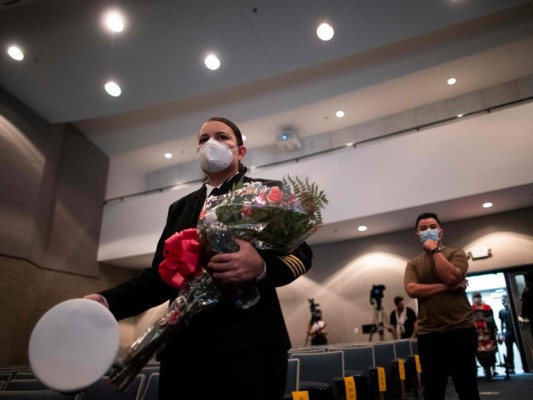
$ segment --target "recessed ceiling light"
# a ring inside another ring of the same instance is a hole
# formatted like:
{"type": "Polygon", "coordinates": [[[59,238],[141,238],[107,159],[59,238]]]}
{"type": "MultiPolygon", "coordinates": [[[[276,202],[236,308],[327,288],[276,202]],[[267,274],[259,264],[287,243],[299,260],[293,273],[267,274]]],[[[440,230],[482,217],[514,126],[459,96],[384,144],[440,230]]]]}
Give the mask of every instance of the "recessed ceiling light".
{"type": "Polygon", "coordinates": [[[486,202],[482,204],[483,208],[491,208],[493,205],[493,203],[491,202],[486,202]]]}
{"type": "Polygon", "coordinates": [[[454,77],[450,78],[447,81],[448,85],[453,85],[457,82],[456,78],[452,78],[454,77]]]}
{"type": "Polygon", "coordinates": [[[457,118],[460,118],[464,116],[464,114],[457,114],[457,118]]]}
{"type": "Polygon", "coordinates": [[[340,110],[336,112],[336,114],[337,118],[343,118],[345,115],[344,111],[340,110]]]}
{"type": "Polygon", "coordinates": [[[362,232],[367,231],[368,227],[364,225],[360,225],[357,229],[358,229],[358,231],[362,232]]]}
{"type": "Polygon", "coordinates": [[[221,63],[219,59],[219,58],[212,54],[210,54],[205,58],[204,62],[207,68],[211,70],[216,70],[220,67],[221,63]]]}
{"type": "Polygon", "coordinates": [[[327,23],[322,23],[317,29],[317,35],[320,39],[324,41],[328,41],[332,39],[334,35],[334,29],[327,23]]]}
{"type": "Polygon", "coordinates": [[[164,154],[164,157],[167,159],[171,159],[173,156],[173,154],[168,152],[164,154]]]}
{"type": "Polygon", "coordinates": [[[114,97],[117,97],[121,95],[121,89],[119,85],[112,81],[110,81],[105,84],[105,89],[108,94],[114,97]]]}
{"type": "Polygon", "coordinates": [[[10,46],[7,51],[8,55],[17,61],[22,61],[24,58],[24,54],[20,48],[16,46],[10,46]]]}
{"type": "Polygon", "coordinates": [[[124,18],[123,14],[116,10],[112,10],[107,12],[104,17],[104,23],[107,28],[113,32],[118,32],[116,33],[123,31],[124,27],[124,18]]]}

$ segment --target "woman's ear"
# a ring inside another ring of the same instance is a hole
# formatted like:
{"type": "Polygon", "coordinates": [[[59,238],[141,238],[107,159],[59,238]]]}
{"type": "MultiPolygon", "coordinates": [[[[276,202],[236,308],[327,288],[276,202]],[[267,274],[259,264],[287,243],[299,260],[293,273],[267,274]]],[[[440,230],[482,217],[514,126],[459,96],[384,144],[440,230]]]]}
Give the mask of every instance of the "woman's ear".
{"type": "Polygon", "coordinates": [[[239,160],[245,159],[244,158],[247,153],[247,148],[243,146],[239,146],[238,149],[238,156],[239,160]]]}

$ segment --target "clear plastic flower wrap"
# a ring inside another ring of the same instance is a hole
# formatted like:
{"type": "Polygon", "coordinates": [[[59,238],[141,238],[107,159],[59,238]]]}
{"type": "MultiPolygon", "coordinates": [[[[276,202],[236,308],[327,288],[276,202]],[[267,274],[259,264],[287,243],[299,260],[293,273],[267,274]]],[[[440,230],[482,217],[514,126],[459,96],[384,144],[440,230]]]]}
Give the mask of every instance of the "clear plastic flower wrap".
{"type": "Polygon", "coordinates": [[[164,251],[165,259],[161,264],[159,270],[161,277],[170,285],[179,289],[177,298],[171,302],[164,316],[159,319],[141,336],[131,344],[125,357],[114,364],[109,375],[110,380],[116,389],[124,391],[143,367],[166,342],[169,336],[187,325],[189,319],[200,312],[213,306],[218,303],[221,294],[211,275],[204,270],[199,264],[200,248],[197,229],[192,228],[176,233],[166,240],[164,251]]]}
{"type": "Polygon", "coordinates": [[[178,296],[170,305],[165,315],[158,320],[140,337],[130,347],[126,357],[115,364],[110,374],[110,381],[118,390],[125,390],[142,368],[165,343],[169,336],[181,328],[186,329],[187,321],[196,314],[217,304],[222,297],[230,298],[237,307],[244,309],[252,307],[261,299],[254,281],[244,282],[237,285],[227,285],[215,282],[204,265],[214,254],[239,251],[239,246],[234,239],[247,240],[257,249],[274,251],[284,254],[290,253],[311,236],[322,223],[321,210],[327,203],[326,195],[313,184],[288,177],[281,186],[271,186],[261,182],[239,183],[226,195],[209,197],[201,214],[197,227],[176,233],[165,241],[164,254],[165,258],[159,267],[159,274],[166,283],[179,289],[178,296]]]}

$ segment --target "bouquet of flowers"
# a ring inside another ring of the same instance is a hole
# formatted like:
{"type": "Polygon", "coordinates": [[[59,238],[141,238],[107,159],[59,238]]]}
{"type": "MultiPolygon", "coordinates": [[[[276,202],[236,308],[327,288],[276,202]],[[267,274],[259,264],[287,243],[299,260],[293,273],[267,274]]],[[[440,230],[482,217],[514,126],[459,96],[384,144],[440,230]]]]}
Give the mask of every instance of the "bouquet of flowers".
{"type": "Polygon", "coordinates": [[[245,309],[254,306],[260,298],[254,281],[232,286],[216,284],[207,270],[203,267],[213,254],[239,251],[235,238],[248,241],[258,249],[275,251],[281,253],[290,253],[311,236],[322,224],[321,209],[328,203],[325,194],[314,184],[295,178],[287,177],[283,182],[283,187],[267,185],[261,182],[239,183],[227,194],[208,198],[200,216],[197,227],[178,232],[165,241],[164,255],[166,259],[159,265],[159,273],[165,282],[179,289],[178,296],[170,305],[165,315],[157,321],[140,337],[130,347],[126,357],[114,365],[110,373],[110,381],[118,390],[125,390],[145,364],[164,344],[172,333],[185,326],[188,320],[198,313],[217,304],[222,296],[231,298],[237,307],[245,309]]]}
{"type": "Polygon", "coordinates": [[[318,228],[322,222],[321,210],[327,202],[325,195],[315,184],[288,176],[283,182],[283,188],[276,186],[268,186],[261,182],[240,183],[231,191],[224,195],[209,198],[200,217],[199,228],[203,245],[217,248],[216,232],[213,238],[210,234],[213,224],[219,223],[227,228],[231,236],[251,242],[257,249],[272,250],[282,253],[290,253],[311,236],[318,228]]]}

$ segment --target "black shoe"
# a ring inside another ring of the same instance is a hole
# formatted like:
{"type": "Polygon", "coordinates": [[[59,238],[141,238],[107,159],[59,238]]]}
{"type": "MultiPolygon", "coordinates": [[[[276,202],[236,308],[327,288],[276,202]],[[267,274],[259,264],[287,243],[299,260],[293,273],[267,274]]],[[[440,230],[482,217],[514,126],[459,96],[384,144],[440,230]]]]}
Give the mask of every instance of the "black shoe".
{"type": "Polygon", "coordinates": [[[484,368],[485,378],[486,376],[487,381],[489,381],[489,383],[492,379],[492,375],[490,369],[491,368],[484,368]]]}

